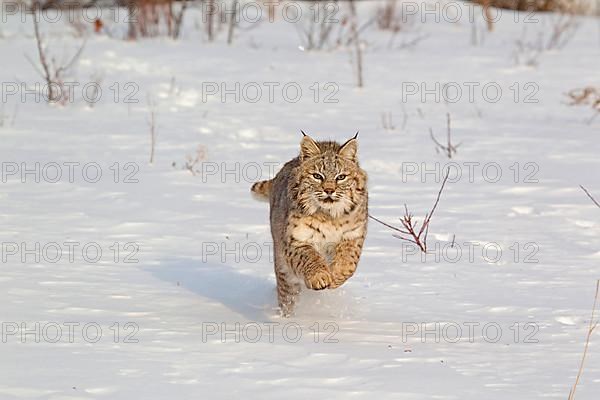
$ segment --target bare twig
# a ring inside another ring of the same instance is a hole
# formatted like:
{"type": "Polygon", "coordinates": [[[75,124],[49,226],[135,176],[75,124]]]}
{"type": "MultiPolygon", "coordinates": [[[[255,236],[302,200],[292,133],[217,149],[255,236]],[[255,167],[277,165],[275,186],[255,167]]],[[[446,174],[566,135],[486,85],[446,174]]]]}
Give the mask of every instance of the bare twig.
{"type": "Polygon", "coordinates": [[[384,222],[376,218],[369,214],[369,218],[374,220],[400,234],[391,235],[397,238],[417,245],[423,253],[427,253],[427,241],[429,226],[433,215],[440,201],[441,195],[449,176],[449,169],[448,169],[442,183],[437,195],[436,200],[430,212],[425,214],[424,220],[419,228],[418,222],[413,220],[413,216],[409,211],[405,203],[405,213],[401,220],[403,228],[399,228],[384,222]]]}
{"type": "MultiPolygon", "coordinates": [[[[43,39],[39,27],[39,17],[33,16],[34,33],[41,70],[29,56],[26,56],[27,60],[32,64],[35,69],[45,81],[48,93],[48,102],[54,102],[60,100],[61,104],[65,103],[69,100],[68,95],[68,91],[64,90],[65,83],[64,80],[64,75],[71,69],[82,53],[86,43],[85,40],[68,62],[58,65],[52,56],[49,57],[46,49],[43,43],[43,39]]],[[[34,7],[33,12],[38,12],[39,4],[34,7]]]]}
{"type": "Polygon", "coordinates": [[[403,114],[403,118],[402,125],[401,129],[404,130],[406,126],[408,119],[408,113],[407,115],[406,109],[404,103],[401,103],[401,106],[403,114]]]}
{"type": "Polygon", "coordinates": [[[193,174],[192,175],[196,176],[197,172],[201,172],[195,168],[196,166],[203,161],[206,160],[207,154],[207,150],[205,146],[199,145],[196,150],[195,156],[187,155],[185,163],[182,168],[189,171],[193,174]]]}
{"type": "Polygon", "coordinates": [[[179,13],[174,16],[174,23],[173,38],[178,39],[180,35],[184,16],[186,10],[188,6],[188,1],[186,0],[182,0],[181,3],[181,7],[179,11],[179,13]]]}
{"type": "Polygon", "coordinates": [[[589,192],[583,185],[580,185],[580,187],[586,194],[594,203],[594,204],[600,208],[600,204],[589,192]]]}
{"type": "Polygon", "coordinates": [[[153,99],[149,95],[148,100],[148,105],[150,114],[149,118],[148,123],[150,130],[151,143],[150,160],[149,159],[150,164],[153,164],[154,160],[155,148],[157,131],[156,130],[156,104],[153,99]]]}
{"type": "Polygon", "coordinates": [[[527,29],[524,27],[520,38],[515,41],[515,48],[513,52],[513,56],[516,64],[518,65],[523,64],[532,67],[536,67],[539,63],[539,59],[544,52],[543,33],[538,33],[535,38],[530,38],[527,34],[527,29]]]}
{"type": "Polygon", "coordinates": [[[227,41],[228,45],[231,45],[233,41],[234,29],[237,24],[237,11],[239,0],[234,0],[233,5],[233,11],[231,15],[230,16],[227,41]]]}
{"type": "Polygon", "coordinates": [[[351,24],[352,40],[355,46],[355,51],[357,74],[357,85],[359,88],[363,87],[363,65],[361,45],[359,37],[358,19],[357,14],[356,8],[354,0],[350,0],[349,3],[352,17],[351,24]]]}
{"type": "Polygon", "coordinates": [[[55,76],[60,79],[63,73],[69,70],[79,58],[81,55],[85,46],[85,42],[84,42],[73,56],[70,61],[69,61],[65,64],[57,67],[55,64],[55,76]]]}
{"type": "Polygon", "coordinates": [[[591,336],[598,325],[598,321],[595,321],[595,313],[598,300],[600,292],[600,280],[597,280],[594,301],[592,309],[591,316],[585,342],[584,350],[575,382],[569,393],[568,400],[574,400],[576,390],[582,374],[591,336]]]}
{"type": "Polygon", "coordinates": [[[545,46],[546,50],[558,49],[562,49],[573,37],[580,25],[576,15],[570,12],[565,13],[559,13],[554,18],[551,29],[551,34],[545,46]]]}
{"type": "Polygon", "coordinates": [[[215,5],[215,0],[206,0],[207,4],[207,21],[206,19],[207,24],[206,29],[207,29],[208,41],[213,42],[215,33],[214,32],[215,28],[214,17],[215,12],[218,6],[215,5]]]}
{"type": "Polygon", "coordinates": [[[33,20],[34,28],[34,32],[37,46],[38,54],[44,73],[44,77],[49,88],[49,96],[52,101],[53,99],[53,91],[52,84],[51,75],[48,63],[46,59],[46,55],[43,47],[41,35],[39,29],[39,24],[37,16],[34,16],[33,20]]]}
{"type": "Polygon", "coordinates": [[[336,25],[340,30],[339,35],[345,33],[345,26],[346,16],[342,16],[340,24],[332,23],[338,19],[332,19],[333,15],[330,7],[334,7],[334,10],[338,10],[337,0],[322,2],[317,0],[310,8],[314,7],[314,11],[315,15],[303,19],[303,23],[297,25],[297,31],[303,43],[303,49],[307,51],[314,50],[322,50],[327,46],[330,50],[342,44],[341,39],[338,39],[337,43],[332,43],[332,35],[336,25]]]}
{"type": "Polygon", "coordinates": [[[487,24],[487,27],[489,32],[493,31],[493,25],[494,19],[492,18],[490,9],[491,5],[491,1],[489,0],[483,0],[483,4],[482,4],[484,11],[484,18],[487,24]]]}
{"type": "Polygon", "coordinates": [[[388,131],[395,130],[395,125],[394,125],[391,112],[387,111],[389,112],[383,112],[381,116],[382,120],[382,126],[384,130],[388,131]]]}
{"type": "Polygon", "coordinates": [[[574,89],[568,92],[567,95],[570,98],[571,102],[567,104],[572,106],[577,105],[590,105],[595,110],[595,114],[587,121],[589,125],[600,113],[600,89],[589,86],[582,88],[574,89]]]}
{"type": "Polygon", "coordinates": [[[450,113],[447,113],[447,144],[443,145],[436,139],[431,128],[430,129],[430,136],[436,145],[436,150],[442,150],[447,156],[450,160],[454,154],[456,154],[457,150],[461,143],[454,145],[452,144],[451,135],[451,120],[450,113]]]}
{"type": "Polygon", "coordinates": [[[430,35],[428,34],[422,34],[415,37],[410,40],[403,40],[399,46],[396,48],[401,49],[408,49],[414,47],[419,43],[424,40],[430,37],[430,35]]]}
{"type": "Polygon", "coordinates": [[[137,40],[137,35],[136,18],[132,17],[136,15],[136,11],[138,11],[137,6],[135,0],[127,0],[126,4],[127,6],[127,10],[129,18],[128,27],[128,32],[127,36],[128,40],[137,40]]]}

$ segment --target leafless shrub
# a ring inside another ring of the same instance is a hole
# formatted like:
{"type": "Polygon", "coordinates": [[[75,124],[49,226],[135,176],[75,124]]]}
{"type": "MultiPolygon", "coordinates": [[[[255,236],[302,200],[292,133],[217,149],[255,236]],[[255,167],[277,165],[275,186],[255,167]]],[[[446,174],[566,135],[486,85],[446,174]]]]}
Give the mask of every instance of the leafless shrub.
{"type": "Polygon", "coordinates": [[[405,214],[400,220],[403,228],[396,227],[390,224],[384,222],[376,218],[369,214],[370,218],[398,233],[393,234],[394,237],[417,245],[423,253],[427,253],[427,238],[431,219],[438,205],[441,195],[449,176],[449,170],[447,170],[434,204],[430,212],[426,213],[423,221],[419,227],[419,222],[413,219],[413,214],[410,213],[406,204],[404,206],[405,210],[405,214]]]}
{"type": "MultiPolygon", "coordinates": [[[[205,33],[206,40],[213,42],[218,36],[221,31],[226,31],[227,39],[227,44],[232,44],[236,27],[240,30],[249,30],[257,27],[260,21],[254,21],[246,26],[241,26],[240,21],[240,0],[228,0],[232,3],[225,5],[215,0],[200,0],[201,5],[201,18],[195,21],[196,29],[205,33]]],[[[190,2],[195,0],[186,0],[190,2]]]]}
{"type": "Polygon", "coordinates": [[[536,37],[532,39],[527,36],[525,28],[520,39],[517,39],[515,43],[515,48],[513,52],[513,57],[517,65],[525,65],[535,67],[539,64],[539,59],[544,51],[543,36],[542,32],[538,33],[536,37]]]}
{"type": "Polygon", "coordinates": [[[416,17],[412,14],[403,14],[403,7],[398,6],[399,2],[396,0],[388,0],[376,9],[375,20],[376,26],[381,30],[390,32],[390,38],[387,45],[388,49],[396,48],[399,49],[409,49],[414,47],[429,36],[428,34],[421,34],[415,27],[416,17]],[[403,33],[401,42],[398,46],[394,46],[396,38],[400,33],[403,33]]]}
{"type": "MultiPolygon", "coordinates": [[[[584,365],[588,350],[589,346],[590,339],[592,335],[597,327],[599,321],[595,317],[595,313],[600,293],[600,280],[597,280],[596,284],[596,288],[592,310],[583,353],[582,357],[576,378],[575,382],[569,393],[568,400],[574,400],[577,387],[583,372],[584,365]]],[[[593,201],[600,207],[595,200],[593,201]]]]}
{"type": "MultiPolygon", "coordinates": [[[[207,159],[207,151],[206,147],[202,145],[198,145],[196,149],[195,154],[191,155],[191,154],[186,155],[185,161],[182,167],[183,170],[187,170],[191,172],[191,174],[195,176],[202,171],[197,168],[198,164],[199,164],[207,159]]],[[[175,169],[177,167],[177,163],[173,161],[172,165],[175,169]]]]}
{"type": "Polygon", "coordinates": [[[551,22],[550,35],[546,42],[545,49],[548,50],[558,49],[559,50],[565,47],[568,42],[572,39],[579,28],[580,24],[578,17],[572,13],[559,13],[554,15],[551,22]]]}
{"type": "Polygon", "coordinates": [[[534,33],[533,39],[527,35],[527,31],[524,28],[521,38],[516,41],[516,47],[513,53],[516,64],[522,64],[532,66],[537,66],[541,55],[547,51],[563,49],[573,38],[580,26],[580,21],[575,13],[568,11],[561,11],[549,16],[549,27],[543,27],[534,33]]]}
{"type": "Polygon", "coordinates": [[[402,30],[402,15],[398,13],[396,0],[388,0],[383,4],[379,6],[376,11],[376,23],[378,28],[382,30],[389,30],[395,32],[402,30]]]}
{"type": "Polygon", "coordinates": [[[573,106],[578,105],[590,105],[593,110],[595,111],[591,118],[587,121],[590,123],[600,114],[600,89],[599,89],[590,86],[582,88],[574,89],[568,92],[567,95],[571,101],[569,105],[573,106]]]}
{"type": "Polygon", "coordinates": [[[337,0],[327,1],[314,0],[310,6],[313,11],[305,14],[301,19],[300,23],[296,25],[303,49],[308,51],[315,50],[331,49],[341,45],[341,38],[345,33],[348,21],[348,17],[344,15],[338,16],[337,12],[339,8],[337,0]],[[333,34],[337,27],[337,40],[334,39],[333,34]]]}
{"type": "Polygon", "coordinates": [[[51,55],[44,43],[39,26],[39,17],[35,14],[33,18],[34,32],[34,36],[36,41],[40,68],[30,57],[26,55],[28,60],[44,80],[46,84],[47,92],[47,98],[48,102],[57,102],[64,106],[69,100],[69,90],[65,90],[65,77],[69,72],[82,53],[85,46],[85,42],[81,45],[74,55],[67,61],[59,62],[54,55],[51,55]]]}
{"type": "Polygon", "coordinates": [[[376,18],[373,17],[361,23],[358,18],[355,5],[355,0],[348,1],[348,10],[339,6],[337,0],[329,1],[321,1],[317,0],[312,7],[315,11],[306,14],[302,19],[302,23],[297,24],[298,33],[300,37],[302,49],[307,51],[314,50],[333,50],[344,47],[349,47],[355,54],[357,43],[360,43],[363,47],[365,43],[360,39],[362,33],[375,22],[376,18]],[[320,17],[316,19],[313,14],[317,15],[320,17]]]}
{"type": "Polygon", "coordinates": [[[429,129],[431,138],[436,146],[436,151],[444,153],[450,160],[454,154],[456,154],[457,150],[461,143],[454,145],[452,144],[451,131],[451,118],[450,113],[447,113],[447,144],[445,145],[441,144],[435,137],[431,128],[429,129]]]}
{"type": "Polygon", "coordinates": [[[422,34],[416,26],[416,20],[415,16],[411,14],[407,15],[402,13],[402,7],[398,8],[396,0],[387,0],[387,2],[380,6],[376,11],[374,21],[378,29],[390,32],[390,37],[387,46],[388,49],[409,49],[414,47],[429,36],[429,34],[422,34]],[[402,39],[400,45],[395,45],[396,39],[399,35],[402,39]]]}
{"type": "Polygon", "coordinates": [[[76,37],[83,37],[87,35],[89,31],[89,23],[83,20],[81,13],[75,12],[70,14],[74,17],[72,17],[67,19],[69,23],[73,29],[74,35],[76,37]]]}
{"type": "Polygon", "coordinates": [[[392,115],[389,111],[387,112],[383,112],[381,115],[382,122],[382,126],[384,130],[389,131],[395,130],[395,126],[392,119],[392,115]]]}
{"type": "Polygon", "coordinates": [[[176,39],[180,36],[184,15],[188,7],[188,0],[179,1],[171,0],[127,0],[127,4],[129,16],[128,31],[128,39],[134,40],[138,37],[155,37],[163,35],[172,37],[176,39]],[[175,5],[178,5],[179,9],[177,11],[175,5]]]}
{"type": "MultiPolygon", "coordinates": [[[[247,23],[241,23],[245,20],[241,14],[241,7],[243,7],[240,0],[229,0],[232,2],[231,6],[221,7],[219,11],[219,18],[217,18],[218,24],[215,25],[215,34],[221,31],[226,31],[227,35],[227,41],[228,45],[232,45],[235,35],[235,31],[244,32],[258,28],[261,23],[261,18],[257,21],[247,21],[247,23]]],[[[260,46],[252,37],[249,39],[251,48],[260,48],[260,46]]],[[[271,14],[275,12],[273,6],[269,6],[268,9],[270,20],[275,17],[271,14]]]]}
{"type": "Polygon", "coordinates": [[[492,7],[521,11],[538,12],[552,12],[563,13],[567,12],[580,15],[592,14],[596,11],[597,5],[594,5],[594,2],[589,0],[472,0],[479,5],[487,4],[492,7]]]}
{"type": "Polygon", "coordinates": [[[591,104],[593,108],[600,110],[600,89],[589,86],[572,90],[567,94],[572,101],[569,105],[574,105],[591,104]]]}

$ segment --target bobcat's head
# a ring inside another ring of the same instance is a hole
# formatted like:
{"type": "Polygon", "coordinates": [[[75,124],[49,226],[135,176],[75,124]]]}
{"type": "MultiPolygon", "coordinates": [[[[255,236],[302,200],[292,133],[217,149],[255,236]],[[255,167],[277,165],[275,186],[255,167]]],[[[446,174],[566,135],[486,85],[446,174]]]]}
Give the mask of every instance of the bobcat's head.
{"type": "Polygon", "coordinates": [[[357,143],[356,136],[348,140],[342,145],[332,141],[317,142],[305,134],[301,142],[299,174],[298,179],[298,200],[304,211],[310,214],[320,211],[327,213],[334,217],[338,217],[352,210],[359,204],[365,200],[366,194],[366,173],[359,168],[357,157],[357,143]]]}

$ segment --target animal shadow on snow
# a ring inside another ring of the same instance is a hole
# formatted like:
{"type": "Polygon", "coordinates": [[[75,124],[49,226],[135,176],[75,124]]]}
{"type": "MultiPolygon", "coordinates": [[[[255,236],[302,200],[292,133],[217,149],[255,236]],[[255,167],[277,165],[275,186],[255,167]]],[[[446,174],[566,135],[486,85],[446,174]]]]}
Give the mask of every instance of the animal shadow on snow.
{"type": "Polygon", "coordinates": [[[218,302],[235,312],[242,315],[249,320],[258,322],[269,321],[277,315],[275,293],[275,281],[239,272],[235,268],[225,264],[204,263],[196,259],[186,258],[188,259],[180,259],[160,260],[160,267],[154,267],[150,269],[153,275],[162,280],[177,284],[184,288],[201,296],[218,302]]]}
{"type": "MultiPolygon", "coordinates": [[[[189,258],[176,258],[160,261],[160,266],[150,268],[151,273],[156,277],[164,281],[170,282],[203,297],[214,301],[245,317],[248,321],[263,322],[268,322],[280,318],[276,299],[275,280],[274,275],[271,279],[240,272],[228,264],[204,263],[197,259],[189,258]]],[[[333,291],[313,291],[304,289],[300,297],[293,319],[301,321],[307,318],[311,320],[341,317],[345,315],[352,314],[358,305],[344,289],[337,289],[333,291]]]]}

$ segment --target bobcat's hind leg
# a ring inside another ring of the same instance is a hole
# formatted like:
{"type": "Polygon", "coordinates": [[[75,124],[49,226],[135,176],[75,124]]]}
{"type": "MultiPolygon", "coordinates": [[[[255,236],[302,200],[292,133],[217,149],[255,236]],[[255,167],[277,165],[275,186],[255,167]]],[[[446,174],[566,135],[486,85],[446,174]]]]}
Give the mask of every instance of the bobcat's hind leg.
{"type": "Polygon", "coordinates": [[[300,293],[301,287],[297,279],[286,264],[283,256],[277,252],[275,252],[275,272],[277,284],[277,289],[278,301],[282,316],[287,317],[293,314],[298,294],[300,293]]]}

